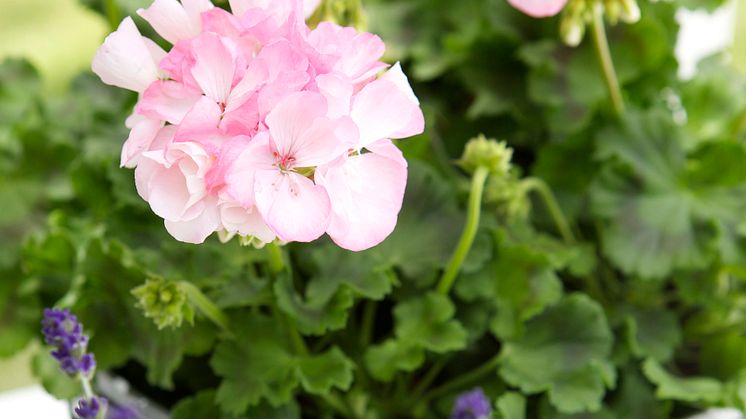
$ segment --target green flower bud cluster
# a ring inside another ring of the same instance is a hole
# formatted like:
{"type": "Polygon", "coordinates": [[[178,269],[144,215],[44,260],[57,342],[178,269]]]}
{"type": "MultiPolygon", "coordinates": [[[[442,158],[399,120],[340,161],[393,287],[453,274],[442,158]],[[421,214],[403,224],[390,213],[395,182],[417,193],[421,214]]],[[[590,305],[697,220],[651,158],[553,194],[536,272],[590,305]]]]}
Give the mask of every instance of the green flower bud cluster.
{"type": "Polygon", "coordinates": [[[146,283],[130,291],[138,300],[136,306],[144,311],[145,316],[153,319],[159,330],[167,327],[176,328],[180,327],[185,320],[190,324],[194,324],[194,310],[188,300],[188,296],[179,282],[167,280],[162,278],[151,278],[146,281],[146,283]]]}
{"type": "Polygon", "coordinates": [[[570,0],[564,9],[560,24],[560,34],[564,43],[573,47],[579,45],[585,35],[587,25],[593,20],[594,13],[603,13],[611,24],[616,24],[620,21],[627,23],[634,23],[640,20],[641,16],[641,12],[636,0],[570,0]]]}
{"type": "Polygon", "coordinates": [[[531,205],[527,189],[521,181],[517,172],[513,170],[507,176],[499,177],[491,177],[488,181],[485,190],[484,202],[496,206],[499,217],[508,221],[527,220],[531,209],[531,205]]]}
{"type": "Polygon", "coordinates": [[[495,205],[500,216],[509,220],[526,219],[530,210],[530,202],[527,196],[527,192],[521,181],[519,174],[511,163],[513,150],[507,146],[505,142],[499,142],[493,139],[488,139],[483,134],[468,141],[459,164],[463,169],[472,174],[480,167],[486,168],[489,173],[483,199],[484,202],[495,205]]]}
{"type": "Polygon", "coordinates": [[[480,135],[472,139],[466,144],[464,152],[458,163],[465,170],[470,173],[474,173],[479,167],[484,167],[488,169],[490,173],[501,177],[507,175],[511,168],[511,162],[513,150],[507,146],[505,142],[499,142],[493,139],[487,139],[484,135],[480,135]]]}
{"type": "Polygon", "coordinates": [[[604,4],[607,18],[611,24],[615,24],[620,21],[631,24],[640,20],[641,16],[641,12],[636,0],[605,0],[604,4]]]}

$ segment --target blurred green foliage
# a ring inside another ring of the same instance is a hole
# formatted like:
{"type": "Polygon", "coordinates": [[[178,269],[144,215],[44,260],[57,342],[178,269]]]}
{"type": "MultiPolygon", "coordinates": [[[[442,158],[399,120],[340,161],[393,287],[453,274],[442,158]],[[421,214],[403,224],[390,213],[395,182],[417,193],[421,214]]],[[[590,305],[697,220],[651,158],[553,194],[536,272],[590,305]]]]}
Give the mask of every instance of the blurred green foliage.
{"type": "MultiPolygon", "coordinates": [[[[120,147],[127,134],[123,124],[134,103],[135,96],[103,85],[88,73],[77,78],[65,97],[49,98],[35,69],[23,61],[6,61],[0,71],[0,357],[15,354],[36,337],[42,306],[69,305],[92,335],[91,347],[102,369],[112,369],[169,408],[177,419],[341,417],[373,418],[446,417],[456,394],[479,384],[495,402],[497,418],[676,418],[711,405],[746,408],[746,131],[744,78],[723,66],[718,56],[706,61],[693,81],[679,82],[673,48],[678,28],[673,13],[682,2],[642,3],[642,21],[610,28],[611,49],[629,111],[620,121],[615,117],[589,41],[572,50],[557,41],[557,19],[532,20],[500,0],[367,0],[370,28],[388,42],[388,58],[404,62],[429,121],[425,134],[400,144],[410,162],[409,186],[396,232],[379,247],[360,253],[346,252],[328,242],[287,245],[287,268],[277,274],[268,267],[268,252],[212,239],[198,247],[175,242],[135,192],[131,171],[118,167],[120,147]],[[452,164],[468,139],[480,133],[504,139],[515,151],[510,177],[488,185],[487,196],[499,197],[484,204],[477,238],[450,297],[431,292],[455,245],[463,224],[469,179],[452,164]],[[192,282],[230,316],[233,335],[226,334],[198,312],[193,325],[161,330],[139,308],[131,291],[153,277],[192,282]],[[549,185],[572,229],[572,241],[560,236],[544,201],[528,187],[501,196],[502,189],[529,179],[549,185]],[[504,210],[517,200],[521,211],[504,210]]],[[[41,353],[33,368],[51,393],[70,398],[70,387],[41,353]]],[[[87,2],[107,14],[101,2],[87,2]]]]}

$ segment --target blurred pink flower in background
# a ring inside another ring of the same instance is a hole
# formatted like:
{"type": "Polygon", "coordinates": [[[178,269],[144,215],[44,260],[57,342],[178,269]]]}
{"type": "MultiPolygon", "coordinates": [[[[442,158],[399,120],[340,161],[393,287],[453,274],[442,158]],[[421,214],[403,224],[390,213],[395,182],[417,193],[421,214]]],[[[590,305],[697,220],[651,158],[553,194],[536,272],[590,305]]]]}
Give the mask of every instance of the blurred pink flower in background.
{"type": "Polygon", "coordinates": [[[537,18],[553,16],[559,13],[563,8],[567,2],[567,0],[507,0],[512,6],[526,14],[537,18]]]}

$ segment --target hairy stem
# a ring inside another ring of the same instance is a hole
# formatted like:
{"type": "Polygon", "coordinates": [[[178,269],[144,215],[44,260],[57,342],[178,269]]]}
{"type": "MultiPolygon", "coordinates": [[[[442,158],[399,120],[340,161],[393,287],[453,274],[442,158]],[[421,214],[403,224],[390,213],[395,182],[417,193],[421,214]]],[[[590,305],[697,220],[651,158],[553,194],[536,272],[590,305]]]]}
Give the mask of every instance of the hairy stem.
{"type": "Polygon", "coordinates": [[[533,177],[529,177],[521,181],[527,191],[535,191],[539,194],[557,227],[558,231],[565,242],[574,244],[575,240],[571,227],[548,185],[541,179],[533,177]]]}
{"type": "Polygon", "coordinates": [[[622,96],[620,87],[610,52],[606,31],[603,18],[603,8],[598,5],[594,8],[593,15],[593,19],[591,23],[594,44],[597,55],[604,77],[616,115],[621,118],[625,112],[625,107],[622,96]]]}
{"type": "Polygon", "coordinates": [[[187,295],[191,303],[195,306],[209,319],[224,331],[229,336],[233,336],[233,335],[230,329],[229,320],[225,313],[210,300],[201,290],[191,283],[181,280],[180,285],[187,295]]]}
{"type": "Polygon", "coordinates": [[[489,174],[489,170],[485,167],[479,166],[473,174],[470,192],[466,224],[458,244],[437,287],[437,291],[442,294],[448,294],[456,279],[463,263],[470,250],[476,235],[478,229],[481,210],[482,197],[485,183],[489,174]]]}

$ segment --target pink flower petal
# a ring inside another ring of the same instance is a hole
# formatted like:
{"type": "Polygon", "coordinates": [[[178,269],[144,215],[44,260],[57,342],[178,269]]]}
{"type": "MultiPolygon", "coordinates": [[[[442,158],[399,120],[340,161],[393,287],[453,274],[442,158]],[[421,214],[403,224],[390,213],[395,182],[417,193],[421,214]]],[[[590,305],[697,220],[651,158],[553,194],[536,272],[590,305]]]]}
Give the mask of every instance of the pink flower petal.
{"type": "Polygon", "coordinates": [[[222,224],[226,231],[233,233],[237,233],[245,237],[254,237],[265,243],[273,241],[276,237],[274,233],[267,225],[259,212],[255,208],[247,209],[236,203],[231,202],[227,202],[220,205],[220,212],[222,224]]]}
{"type": "Polygon", "coordinates": [[[360,130],[360,146],[362,147],[385,138],[404,138],[422,133],[424,129],[424,118],[418,102],[406,80],[402,81],[403,74],[398,66],[391,69],[394,73],[389,79],[381,78],[365,86],[354,98],[351,115],[360,130]]]}
{"type": "Polygon", "coordinates": [[[326,98],[329,107],[327,115],[331,118],[337,118],[349,115],[351,102],[353,91],[353,86],[349,79],[336,74],[324,74],[316,77],[316,83],[320,93],[326,98]]]}
{"type": "Polygon", "coordinates": [[[146,89],[137,105],[137,112],[148,117],[156,119],[165,120],[172,124],[180,124],[183,118],[202,96],[201,92],[176,81],[168,80],[160,80],[153,83],[146,89]]]}
{"type": "Polygon", "coordinates": [[[385,50],[385,45],[378,35],[367,33],[359,33],[354,28],[341,26],[328,22],[322,22],[308,36],[309,43],[320,53],[326,56],[326,60],[332,62],[332,68],[350,78],[356,84],[365,81],[387,66],[379,61],[385,50]]]}
{"type": "Polygon", "coordinates": [[[219,106],[212,99],[202,96],[184,117],[176,132],[175,141],[180,142],[194,142],[199,143],[211,152],[216,153],[220,147],[224,140],[219,128],[221,120],[221,111],[219,106]]]}
{"type": "Polygon", "coordinates": [[[128,138],[124,144],[122,150],[120,163],[121,167],[135,168],[142,152],[148,150],[163,126],[163,122],[155,119],[144,118],[140,122],[136,123],[131,130],[128,138]]]}
{"type": "Polygon", "coordinates": [[[166,55],[163,51],[150,51],[154,48],[141,35],[131,18],[127,17],[123,20],[118,29],[106,38],[103,44],[97,51],[92,63],[92,69],[101,79],[104,83],[139,92],[143,91],[153,82],[159,79],[159,71],[154,57],[154,53],[166,55]]]}
{"type": "MultiPolygon", "coordinates": [[[[406,186],[407,173],[406,162],[389,158],[375,153],[366,153],[348,158],[343,164],[323,169],[317,172],[317,180],[328,192],[332,207],[332,218],[327,232],[335,243],[348,250],[359,251],[370,248],[380,243],[394,231],[406,186]]],[[[389,150],[388,155],[396,155],[389,150]]],[[[390,147],[396,148],[389,142],[390,147]]]]}
{"type": "Polygon", "coordinates": [[[278,170],[262,170],[255,173],[255,182],[256,206],[267,223],[274,231],[281,240],[289,241],[310,242],[322,236],[329,225],[330,215],[330,201],[324,188],[313,183],[310,179],[294,173],[283,173],[278,170]]]}
{"type": "Polygon", "coordinates": [[[165,220],[164,223],[167,231],[176,239],[185,243],[198,244],[202,243],[214,232],[220,227],[220,213],[217,204],[217,198],[212,198],[205,202],[204,208],[196,218],[186,221],[173,221],[165,220]]]}
{"type": "Polygon", "coordinates": [[[213,33],[204,33],[191,41],[192,51],[195,61],[194,66],[191,70],[191,74],[206,96],[210,97],[217,103],[226,103],[235,79],[244,74],[239,74],[238,69],[242,67],[239,61],[237,46],[230,39],[221,37],[213,33]]]}
{"type": "Polygon", "coordinates": [[[539,18],[553,16],[560,12],[567,2],[567,0],[507,0],[511,5],[517,9],[528,15],[539,18]]]}
{"type": "Polygon", "coordinates": [[[263,131],[247,144],[245,140],[240,138],[232,141],[226,147],[218,161],[218,167],[223,168],[225,175],[226,192],[233,199],[246,208],[254,206],[255,202],[254,181],[257,170],[270,170],[274,169],[275,159],[269,146],[269,135],[263,131]]]}
{"type": "Polygon", "coordinates": [[[341,119],[333,121],[325,117],[327,110],[326,100],[321,94],[310,92],[300,92],[289,96],[279,104],[275,108],[266,118],[266,122],[272,136],[272,143],[280,156],[290,156],[295,159],[292,163],[294,167],[310,167],[330,162],[348,149],[356,138],[343,139],[338,136],[337,131],[341,125],[351,126],[350,121],[341,119]]]}
{"type": "Polygon", "coordinates": [[[189,13],[182,4],[176,0],[155,0],[149,8],[145,9],[140,9],[136,12],[147,21],[156,31],[160,35],[170,43],[174,44],[181,40],[189,39],[198,35],[201,30],[201,23],[198,14],[212,7],[210,1],[198,3],[194,1],[189,2],[185,0],[185,3],[191,4],[189,13]]]}

